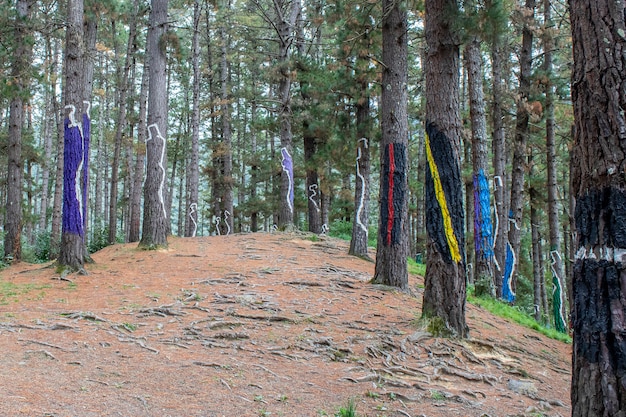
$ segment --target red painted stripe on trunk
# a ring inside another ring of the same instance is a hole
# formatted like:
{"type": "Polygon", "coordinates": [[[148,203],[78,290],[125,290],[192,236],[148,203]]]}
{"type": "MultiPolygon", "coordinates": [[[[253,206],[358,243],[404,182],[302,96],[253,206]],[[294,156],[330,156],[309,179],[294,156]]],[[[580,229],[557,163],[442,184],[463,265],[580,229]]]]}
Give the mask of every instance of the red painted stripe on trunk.
{"type": "Polygon", "coordinates": [[[389,162],[388,185],[388,210],[387,233],[387,240],[386,244],[389,246],[391,243],[392,238],[391,238],[394,221],[394,208],[393,201],[394,179],[395,166],[394,147],[392,143],[388,145],[389,162]]]}

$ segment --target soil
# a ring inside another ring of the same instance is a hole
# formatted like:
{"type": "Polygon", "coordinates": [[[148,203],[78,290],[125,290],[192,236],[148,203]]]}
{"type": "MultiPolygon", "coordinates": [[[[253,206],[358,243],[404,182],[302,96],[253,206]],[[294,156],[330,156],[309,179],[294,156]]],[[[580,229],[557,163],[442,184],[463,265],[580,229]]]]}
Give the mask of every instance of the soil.
{"type": "Polygon", "coordinates": [[[73,275],[60,279],[53,266],[21,263],[0,271],[0,416],[333,416],[354,403],[357,416],[570,416],[571,345],[555,341],[469,304],[466,311],[471,338],[462,340],[433,337],[419,325],[424,278],[410,275],[411,294],[368,283],[374,271],[373,262],[348,255],[348,242],[304,234],[260,233],[192,238],[170,238],[168,250],[140,251],[135,244],[113,245],[93,254],[94,264],[87,265],[88,275],[73,275]]]}

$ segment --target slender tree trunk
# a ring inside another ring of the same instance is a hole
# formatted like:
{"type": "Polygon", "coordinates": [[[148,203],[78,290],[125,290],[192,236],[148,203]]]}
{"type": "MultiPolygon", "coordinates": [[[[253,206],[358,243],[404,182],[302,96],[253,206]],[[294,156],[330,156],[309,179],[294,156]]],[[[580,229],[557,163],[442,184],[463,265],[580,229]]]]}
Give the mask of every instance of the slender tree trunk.
{"type": "Polygon", "coordinates": [[[572,416],[624,416],[626,412],[626,309],[626,180],[623,170],[626,163],[626,128],[624,87],[626,83],[626,37],[626,3],[622,1],[598,0],[591,7],[589,3],[571,0],[569,4],[573,41],[574,62],[571,82],[575,124],[574,147],[571,155],[572,167],[572,192],[576,197],[577,250],[573,278],[573,300],[572,317],[573,325],[572,416]]]}
{"type": "Polygon", "coordinates": [[[530,207],[530,212],[532,247],[533,284],[533,293],[534,315],[535,320],[540,323],[542,322],[542,314],[544,313],[542,299],[543,276],[542,263],[542,252],[540,230],[540,215],[538,207],[539,203],[538,191],[532,187],[529,189],[530,207]]]}
{"type": "Polygon", "coordinates": [[[407,258],[409,254],[408,229],[408,146],[407,84],[408,74],[407,55],[408,51],[406,1],[383,0],[382,38],[383,42],[382,57],[383,64],[381,106],[381,125],[382,135],[380,155],[381,166],[380,183],[380,212],[375,271],[372,282],[394,286],[404,290],[408,288],[407,258]]]}
{"type": "Polygon", "coordinates": [[[22,133],[24,110],[24,105],[30,97],[29,87],[30,81],[29,69],[31,64],[32,47],[30,24],[30,17],[34,0],[17,0],[14,35],[14,40],[16,47],[13,57],[11,76],[13,90],[10,105],[7,158],[8,156],[6,207],[4,229],[5,233],[4,240],[4,258],[18,263],[21,259],[22,199],[22,133]]]}
{"type": "Polygon", "coordinates": [[[194,0],[194,9],[192,47],[193,89],[192,104],[191,127],[192,132],[191,139],[191,148],[187,173],[187,213],[185,217],[185,237],[195,237],[197,232],[198,218],[199,180],[199,140],[200,118],[200,84],[201,80],[200,67],[200,57],[199,28],[201,13],[200,3],[199,0],[194,0]]]}
{"type": "MultiPolygon", "coordinates": [[[[492,79],[492,100],[491,118],[493,131],[492,144],[494,180],[494,204],[495,208],[494,219],[495,223],[494,234],[494,260],[495,268],[493,276],[497,298],[502,296],[502,278],[504,273],[508,227],[508,214],[506,162],[506,148],[505,133],[503,121],[504,115],[504,99],[502,67],[504,44],[502,35],[496,30],[492,40],[490,55],[491,55],[492,79]]],[[[502,7],[501,0],[493,0],[486,3],[486,8],[502,7]]]]}
{"type": "Polygon", "coordinates": [[[370,99],[367,90],[367,81],[361,82],[361,96],[358,101],[356,112],[357,138],[357,150],[355,184],[355,207],[351,241],[350,243],[349,254],[364,257],[368,257],[368,237],[370,193],[370,175],[371,161],[369,145],[370,129],[369,131],[370,119],[370,99]]]}
{"type": "Polygon", "coordinates": [[[141,187],[145,173],[146,149],[147,115],[148,82],[149,78],[149,70],[148,57],[145,58],[139,97],[139,112],[137,132],[137,151],[134,172],[135,172],[133,190],[131,197],[131,207],[129,233],[128,242],[137,242],[140,240],[141,220],[141,187]]]}
{"type": "Polygon", "coordinates": [[[127,122],[127,103],[129,84],[129,76],[132,63],[134,45],[136,42],[136,17],[137,11],[135,8],[130,17],[128,38],[124,65],[121,76],[119,80],[118,115],[116,125],[114,148],[114,154],[111,175],[111,183],[109,203],[109,215],[108,240],[109,244],[115,244],[117,240],[117,222],[118,218],[117,214],[118,198],[119,169],[121,156],[123,136],[126,132],[127,122]]]}
{"type": "MultiPolygon", "coordinates": [[[[529,133],[529,116],[528,103],[532,72],[532,48],[533,36],[532,27],[534,19],[535,0],[526,0],[524,17],[526,17],[522,32],[522,47],[520,55],[520,70],[516,117],[516,124],[514,142],[512,166],[512,175],[510,195],[510,213],[508,233],[508,239],[514,254],[514,259],[519,260],[523,214],[523,208],[525,203],[524,194],[524,186],[527,157],[526,150],[529,133]]],[[[513,274],[506,279],[510,279],[510,286],[515,293],[516,288],[517,274],[513,274]]],[[[514,301],[514,293],[513,298],[506,301],[514,301]]]]}
{"type": "Polygon", "coordinates": [[[422,316],[426,318],[438,318],[451,333],[460,337],[467,337],[469,333],[465,318],[466,293],[464,215],[460,166],[460,151],[461,125],[459,111],[459,43],[449,16],[451,10],[459,10],[456,0],[440,0],[426,2],[425,34],[428,52],[425,68],[426,92],[426,150],[428,165],[426,176],[426,218],[429,243],[426,267],[425,287],[422,316]]]}
{"type": "Polygon", "coordinates": [[[83,129],[83,162],[81,175],[82,185],[82,205],[83,229],[85,244],[85,261],[89,262],[93,261],[88,251],[86,243],[88,242],[89,210],[90,162],[90,153],[91,125],[90,113],[92,92],[93,88],[94,68],[96,50],[97,20],[96,16],[90,14],[84,21],[85,54],[84,59],[83,92],[83,113],[82,117],[83,129]]]}
{"type": "MultiPolygon", "coordinates": [[[[370,147],[371,127],[369,81],[365,73],[356,72],[359,92],[356,102],[356,127],[357,151],[355,180],[354,217],[349,254],[368,258],[368,250],[370,191],[370,178],[371,164],[370,147]]],[[[359,56],[360,65],[356,65],[357,70],[367,68],[366,58],[359,56]]],[[[365,35],[364,43],[368,45],[369,37],[365,35]]]]}
{"type": "Polygon", "coordinates": [[[546,120],[547,182],[549,237],[551,269],[552,275],[555,312],[554,317],[555,328],[559,331],[566,332],[567,328],[566,322],[567,318],[565,312],[567,308],[565,303],[567,291],[565,285],[565,275],[561,244],[557,175],[557,167],[555,137],[554,88],[552,81],[552,51],[554,44],[552,31],[551,0],[544,0],[544,20],[546,27],[544,38],[544,50],[545,96],[545,106],[544,111],[546,120]]]}
{"type": "Polygon", "coordinates": [[[292,74],[290,62],[290,53],[297,18],[301,10],[300,0],[275,0],[274,5],[274,11],[277,17],[274,26],[277,32],[279,46],[277,64],[279,68],[279,79],[277,93],[277,99],[279,103],[278,116],[280,131],[281,157],[281,166],[280,199],[278,217],[278,227],[283,230],[292,230],[294,226],[294,196],[295,188],[293,170],[293,140],[291,124],[291,92],[292,74]]]}
{"type": "Polygon", "coordinates": [[[56,82],[52,81],[56,79],[56,54],[53,53],[50,38],[46,39],[47,59],[50,64],[49,74],[47,76],[47,81],[50,86],[46,91],[45,108],[45,123],[43,129],[43,137],[44,161],[42,169],[42,190],[41,194],[39,223],[38,227],[40,233],[44,232],[47,228],[48,222],[49,190],[50,174],[51,169],[53,132],[55,132],[56,121],[54,111],[54,102],[56,99],[54,94],[56,82]]]}
{"type": "Polygon", "coordinates": [[[152,0],[147,42],[147,53],[149,60],[148,127],[147,152],[147,173],[144,188],[144,209],[142,237],[139,246],[149,249],[168,246],[167,235],[169,229],[169,218],[166,206],[168,200],[166,195],[167,173],[167,116],[168,108],[167,104],[166,45],[168,26],[168,0],[152,0]]]}
{"type": "Polygon", "coordinates": [[[226,235],[233,232],[233,216],[234,212],[233,205],[233,165],[232,142],[231,111],[231,107],[229,91],[230,77],[230,65],[227,54],[229,47],[229,38],[223,26],[219,30],[221,42],[220,73],[221,94],[222,130],[222,147],[221,151],[222,159],[222,193],[221,197],[223,213],[222,220],[222,234],[226,235]]]}
{"type": "Polygon", "coordinates": [[[480,50],[480,42],[479,38],[474,38],[467,43],[465,51],[465,57],[468,76],[468,86],[472,135],[473,190],[474,202],[474,245],[475,255],[474,282],[493,281],[493,226],[491,218],[491,196],[488,178],[487,149],[487,134],[483,84],[482,64],[480,50]]]}

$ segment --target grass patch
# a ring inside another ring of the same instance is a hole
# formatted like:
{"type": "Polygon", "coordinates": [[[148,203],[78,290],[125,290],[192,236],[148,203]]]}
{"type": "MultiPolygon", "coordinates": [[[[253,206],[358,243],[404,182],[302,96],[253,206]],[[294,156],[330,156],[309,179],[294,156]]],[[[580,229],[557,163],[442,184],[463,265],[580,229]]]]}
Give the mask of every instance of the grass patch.
{"type": "Polygon", "coordinates": [[[45,292],[41,291],[42,289],[51,288],[50,284],[43,285],[39,284],[15,284],[11,282],[0,281],[0,305],[6,305],[12,302],[19,302],[20,296],[27,294],[33,291],[40,291],[36,297],[36,299],[41,299],[45,296],[45,292]]]}
{"type": "Polygon", "coordinates": [[[414,259],[409,257],[408,259],[407,257],[408,263],[408,270],[409,274],[423,276],[425,276],[426,269],[426,265],[421,263],[417,263],[414,259]]]}
{"type": "Polygon", "coordinates": [[[489,297],[478,297],[468,294],[467,301],[472,304],[480,307],[490,312],[495,315],[511,320],[523,326],[536,331],[550,338],[567,343],[572,343],[571,337],[567,334],[559,332],[557,330],[545,327],[540,324],[532,317],[515,307],[489,297]]]}

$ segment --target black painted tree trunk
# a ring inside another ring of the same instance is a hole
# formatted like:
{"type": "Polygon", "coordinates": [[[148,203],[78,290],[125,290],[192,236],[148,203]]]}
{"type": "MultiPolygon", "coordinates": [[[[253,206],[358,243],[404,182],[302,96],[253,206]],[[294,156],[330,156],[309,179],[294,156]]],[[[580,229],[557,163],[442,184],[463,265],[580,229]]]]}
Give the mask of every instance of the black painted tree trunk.
{"type": "Polygon", "coordinates": [[[464,218],[462,183],[460,171],[460,149],[461,127],[459,111],[459,40],[453,30],[450,11],[459,9],[456,0],[426,1],[426,15],[425,34],[428,49],[425,66],[426,92],[426,117],[427,121],[425,146],[428,163],[425,186],[426,196],[425,206],[428,238],[425,287],[422,316],[429,319],[440,319],[444,327],[452,334],[461,337],[467,337],[469,332],[465,317],[466,286],[464,218]]]}
{"type": "Polygon", "coordinates": [[[626,89],[626,5],[623,1],[599,0],[593,3],[570,0],[574,61],[572,80],[572,93],[575,121],[575,143],[572,153],[572,191],[576,197],[575,217],[578,241],[573,274],[573,295],[572,320],[574,333],[572,383],[572,416],[625,416],[626,411],[626,179],[624,172],[626,161],[626,89]]]}
{"type": "Polygon", "coordinates": [[[407,146],[408,141],[407,94],[407,26],[406,3],[402,1],[383,0],[383,21],[382,28],[383,48],[382,53],[384,66],[382,75],[381,120],[382,135],[381,146],[380,201],[380,213],[375,272],[372,282],[408,289],[407,257],[409,253],[408,228],[408,180],[407,176],[408,164],[407,146]]]}

